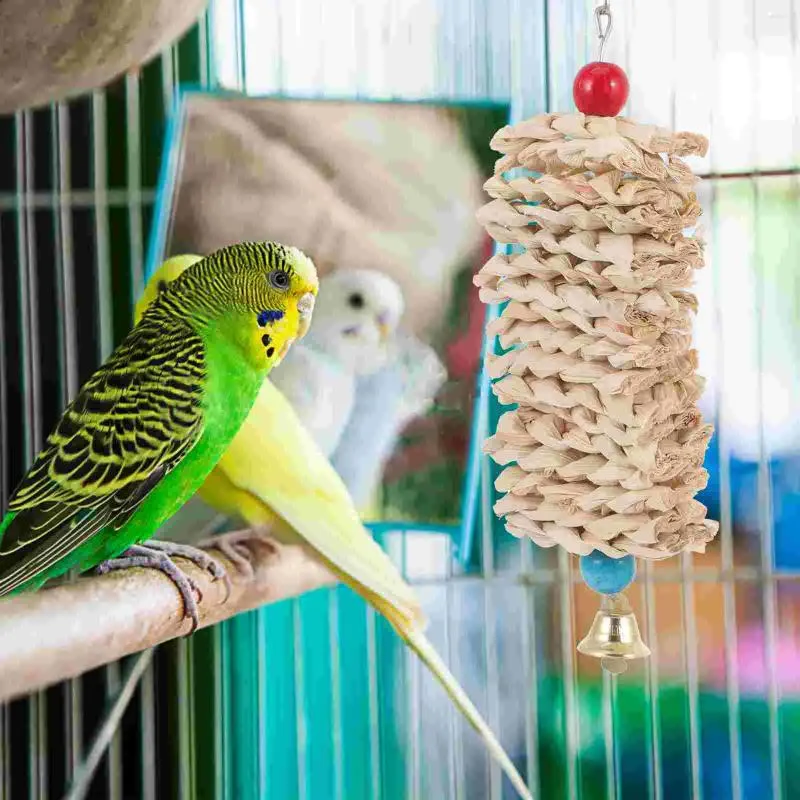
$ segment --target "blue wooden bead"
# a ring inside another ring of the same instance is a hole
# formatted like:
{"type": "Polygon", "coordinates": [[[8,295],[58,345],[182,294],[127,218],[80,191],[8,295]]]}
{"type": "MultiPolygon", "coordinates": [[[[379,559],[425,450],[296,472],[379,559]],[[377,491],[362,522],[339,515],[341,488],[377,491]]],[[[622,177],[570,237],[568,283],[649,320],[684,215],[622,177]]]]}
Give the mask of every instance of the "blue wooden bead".
{"type": "Polygon", "coordinates": [[[580,557],[580,568],[583,579],[587,586],[597,592],[603,594],[615,594],[624,590],[634,580],[636,569],[635,560],[632,555],[627,555],[620,558],[610,558],[598,550],[594,550],[590,554],[580,557]]]}

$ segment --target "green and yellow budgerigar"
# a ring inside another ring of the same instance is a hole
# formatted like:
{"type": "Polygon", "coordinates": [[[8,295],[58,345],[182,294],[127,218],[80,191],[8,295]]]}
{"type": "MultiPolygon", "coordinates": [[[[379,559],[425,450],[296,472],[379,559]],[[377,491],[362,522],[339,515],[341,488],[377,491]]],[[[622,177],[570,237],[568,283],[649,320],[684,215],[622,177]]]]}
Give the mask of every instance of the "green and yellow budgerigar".
{"type": "MultiPolygon", "coordinates": [[[[424,634],[425,620],[415,593],[364,527],[346,487],[283,395],[269,380],[265,381],[249,414],[220,461],[199,490],[202,498],[221,513],[242,518],[252,527],[266,527],[270,536],[284,543],[303,544],[337,576],[382,614],[433,673],[462,713],[480,734],[522,798],[531,798],[531,794],[499,742],[424,634]]],[[[178,278],[186,263],[168,262],[152,277],[136,308],[139,315],[157,298],[159,288],[178,278]]],[[[238,563],[243,559],[237,548],[236,534],[215,537],[216,546],[238,563]]]]}
{"type": "Polygon", "coordinates": [[[183,555],[223,578],[221,565],[199,549],[149,540],[158,527],[198,490],[246,418],[270,368],[283,357],[293,341],[307,331],[319,283],[313,263],[300,251],[273,243],[244,243],[223,248],[203,259],[174,259],[167,263],[180,265],[180,277],[168,285],[106,362],[91,376],[64,413],[32,467],[11,496],[7,513],[0,524],[0,596],[37,587],[72,568],[83,571],[99,565],[100,572],[136,565],[158,568],[170,576],[181,592],[186,612],[197,625],[196,588],[168,556],[183,555]]]}

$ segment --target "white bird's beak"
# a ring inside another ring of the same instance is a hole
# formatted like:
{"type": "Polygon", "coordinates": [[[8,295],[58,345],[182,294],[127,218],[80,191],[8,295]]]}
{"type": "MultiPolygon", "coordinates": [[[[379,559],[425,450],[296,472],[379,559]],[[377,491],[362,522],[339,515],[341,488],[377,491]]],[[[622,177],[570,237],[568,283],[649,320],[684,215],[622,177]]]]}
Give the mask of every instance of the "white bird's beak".
{"type": "Polygon", "coordinates": [[[308,331],[311,323],[315,302],[315,294],[308,292],[298,300],[297,307],[299,315],[298,338],[303,338],[308,331]]]}
{"type": "Polygon", "coordinates": [[[376,318],[376,323],[379,334],[381,344],[386,344],[390,336],[392,329],[389,323],[391,318],[387,311],[381,311],[376,318]]]}

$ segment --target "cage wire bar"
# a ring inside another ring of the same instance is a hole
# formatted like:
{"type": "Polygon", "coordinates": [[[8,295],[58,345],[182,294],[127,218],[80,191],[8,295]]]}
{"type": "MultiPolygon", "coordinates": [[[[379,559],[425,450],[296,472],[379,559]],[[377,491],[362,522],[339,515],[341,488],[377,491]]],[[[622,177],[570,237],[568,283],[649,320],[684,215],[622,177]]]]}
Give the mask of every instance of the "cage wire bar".
{"type": "MultiPolygon", "coordinates": [[[[776,566],[776,510],[796,488],[776,488],[776,440],[765,405],[776,373],[789,383],[788,407],[798,406],[797,366],[776,361],[779,293],[797,298],[796,255],[787,244],[775,258],[770,213],[797,219],[798,92],[774,89],[798,64],[796,0],[759,5],[750,0],[671,0],[652,6],[614,0],[615,30],[606,55],[624,67],[633,80],[628,116],[670,127],[707,132],[711,141],[704,201],[710,264],[701,280],[701,313],[714,333],[702,341],[701,372],[713,371],[708,412],[718,428],[712,448],[720,529],[718,563],[690,556],[663,566],[644,565],[639,580],[643,632],[653,652],[643,668],[623,678],[595,676],[573,650],[585,612],[572,559],[502,535],[490,511],[492,466],[483,460],[478,570],[417,581],[424,598],[443,599],[441,646],[454,664],[467,653],[461,637],[478,639],[482,655],[463,679],[505,744],[517,734],[505,686],[517,666],[525,692],[519,744],[529,784],[540,797],[648,796],[752,797],[747,775],[756,730],[765,736],[769,777],[759,790],[771,797],[790,797],[800,789],[785,766],[798,728],[779,670],[781,635],[792,626],[791,591],[800,581],[796,568],[776,566]],[[730,397],[740,386],[731,352],[731,305],[755,336],[755,349],[739,359],[755,378],[756,520],[748,541],[738,499],[741,431],[730,397]],[[721,609],[708,611],[708,620],[722,631],[722,757],[708,730],[715,730],[702,645],[708,587],[721,589],[721,609]],[[757,605],[763,632],[764,709],[744,683],[745,609],[757,605]],[[751,78],[734,103],[723,79],[731,65],[744,66],[751,78]],[[752,282],[753,304],[734,294],[724,263],[752,282]],[[731,219],[750,233],[743,257],[731,251],[731,219]],[[631,784],[625,763],[639,758],[641,784],[631,784]],[[729,773],[720,785],[711,774],[719,757],[729,773]]],[[[290,95],[509,100],[515,120],[545,109],[569,110],[572,76],[594,54],[593,3],[586,0],[391,0],[324,3],[319,0],[215,0],[195,30],[145,68],[83,98],[0,119],[0,499],[3,503],[67,400],[129,326],[132,305],[143,284],[143,258],[152,216],[165,120],[180,82],[290,95]],[[423,42],[434,44],[430,61],[409,70],[407,55],[423,42]],[[349,47],[346,70],[335,67],[349,47]]],[[[237,735],[258,737],[253,789],[262,797],[279,797],[267,777],[273,762],[260,713],[283,714],[269,685],[274,648],[289,645],[295,673],[290,712],[296,719],[295,796],[311,797],[307,737],[316,729],[307,706],[301,600],[291,600],[287,625],[270,634],[264,611],[159,649],[144,671],[87,796],[192,797],[211,784],[216,797],[239,797],[237,735]],[[243,624],[256,642],[255,714],[240,732],[232,646],[243,624]],[[212,697],[196,697],[191,688],[210,675],[212,697]]],[[[367,784],[371,797],[391,798],[392,753],[404,752],[408,796],[423,798],[432,786],[450,798],[502,797],[498,770],[486,767],[460,719],[447,712],[445,769],[425,758],[432,731],[427,678],[410,659],[401,665],[399,690],[408,707],[395,721],[406,749],[387,746],[387,715],[401,711],[378,669],[398,648],[371,611],[366,611],[364,647],[369,716],[367,784]]],[[[0,799],[61,797],[76,777],[127,665],[110,666],[0,708],[0,799]]],[[[339,590],[326,592],[320,611],[328,617],[334,796],[349,799],[341,689],[353,659],[336,647],[347,597],[339,590]]],[[[414,541],[406,541],[403,560],[413,578],[414,541]]]]}

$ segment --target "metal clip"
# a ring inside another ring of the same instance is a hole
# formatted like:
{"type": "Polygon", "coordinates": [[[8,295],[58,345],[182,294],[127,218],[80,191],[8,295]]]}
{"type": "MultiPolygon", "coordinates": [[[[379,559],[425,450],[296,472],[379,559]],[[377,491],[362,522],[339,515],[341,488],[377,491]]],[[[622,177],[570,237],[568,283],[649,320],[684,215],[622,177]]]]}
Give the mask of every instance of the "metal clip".
{"type": "Polygon", "coordinates": [[[609,0],[605,0],[602,4],[595,9],[595,18],[597,33],[600,43],[598,61],[603,61],[603,55],[606,42],[612,30],[613,22],[609,0]]]}

